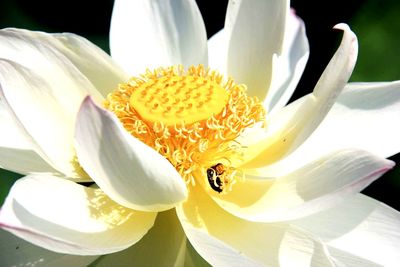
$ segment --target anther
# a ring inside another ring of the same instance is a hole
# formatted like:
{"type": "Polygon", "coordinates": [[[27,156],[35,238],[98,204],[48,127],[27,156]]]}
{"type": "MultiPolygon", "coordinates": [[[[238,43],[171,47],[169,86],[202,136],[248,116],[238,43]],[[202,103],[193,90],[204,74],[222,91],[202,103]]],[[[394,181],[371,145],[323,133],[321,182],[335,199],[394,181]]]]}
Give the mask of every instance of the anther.
{"type": "Polygon", "coordinates": [[[178,87],[175,92],[176,95],[180,93],[182,89],[182,87],[178,87]]]}
{"type": "Polygon", "coordinates": [[[154,96],[153,95],[151,96],[150,97],[146,102],[146,104],[147,104],[151,103],[154,99],[154,96]]]}

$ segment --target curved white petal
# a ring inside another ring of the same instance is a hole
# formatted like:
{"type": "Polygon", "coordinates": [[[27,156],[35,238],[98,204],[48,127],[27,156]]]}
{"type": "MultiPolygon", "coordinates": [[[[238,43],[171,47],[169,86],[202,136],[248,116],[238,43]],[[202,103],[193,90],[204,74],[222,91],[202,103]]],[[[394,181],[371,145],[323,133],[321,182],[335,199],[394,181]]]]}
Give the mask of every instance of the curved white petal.
{"type": "MultiPolygon", "coordinates": [[[[0,58],[9,60],[35,72],[40,78],[45,80],[49,84],[53,97],[63,109],[68,116],[74,117],[84,97],[89,93],[97,101],[101,102],[103,98],[93,85],[88,78],[83,75],[81,71],[84,67],[84,58],[79,61],[74,54],[72,47],[68,48],[64,45],[71,45],[64,41],[56,40],[57,38],[52,35],[39,32],[15,29],[4,29],[0,31],[0,58]],[[68,56],[72,57],[69,60],[68,56]]],[[[90,48],[84,51],[88,58],[94,60],[93,54],[99,54],[99,52],[90,48]]],[[[108,67],[104,65],[102,66],[107,69],[108,67]]],[[[109,75],[113,76],[112,71],[109,75]]]]}
{"type": "Polygon", "coordinates": [[[226,37],[228,42],[227,61],[227,73],[235,79],[236,83],[243,83],[247,85],[249,95],[258,97],[259,99],[264,100],[271,82],[273,70],[273,58],[281,53],[285,29],[286,18],[289,9],[289,5],[288,1],[252,1],[240,0],[238,1],[229,1],[225,24],[226,37]]]}
{"type": "Polygon", "coordinates": [[[83,103],[77,119],[76,132],[76,148],[79,161],[85,170],[99,186],[105,192],[115,201],[124,206],[140,210],[151,211],[160,211],[172,208],[179,202],[184,200],[187,196],[187,190],[186,185],[180,175],[168,161],[154,150],[129,134],[113,114],[95,105],[88,96],[83,103]]]}
{"type": "Polygon", "coordinates": [[[182,64],[186,66],[202,64],[207,65],[207,38],[204,23],[195,1],[191,0],[157,0],[153,1],[141,0],[129,1],[131,0],[117,0],[114,4],[110,32],[110,46],[112,57],[132,75],[137,75],[144,72],[147,68],[152,69],[178,64],[182,64]]]}
{"type": "Polygon", "coordinates": [[[327,248],[333,257],[337,259],[338,264],[345,266],[369,266],[369,264],[375,266],[397,266],[400,261],[400,213],[384,204],[366,196],[360,194],[349,199],[344,203],[333,208],[313,215],[309,217],[291,222],[295,226],[306,230],[315,235],[319,236],[323,242],[327,244],[327,248]]]}
{"type": "Polygon", "coordinates": [[[192,188],[194,193],[190,195],[188,200],[177,208],[177,213],[186,234],[191,243],[200,255],[209,262],[212,266],[330,266],[330,261],[323,244],[305,232],[286,224],[256,223],[243,220],[228,213],[215,204],[198,186],[197,188],[192,188]]]}
{"type": "Polygon", "coordinates": [[[141,212],[128,209],[117,204],[110,199],[99,189],[84,187],[73,182],[48,175],[30,175],[18,180],[13,186],[0,212],[0,227],[30,242],[56,252],[81,255],[94,255],[105,254],[125,249],[140,240],[153,225],[157,213],[141,212]]]}
{"type": "Polygon", "coordinates": [[[400,124],[396,123],[400,117],[400,81],[393,82],[371,83],[352,83],[348,84],[322,123],[300,148],[278,165],[286,168],[303,163],[310,159],[340,148],[353,147],[369,151],[382,157],[389,157],[400,152],[400,124]]]}
{"type": "MultiPolygon", "coordinates": [[[[262,179],[254,180],[250,177],[243,182],[239,182],[232,187],[232,191],[223,196],[212,191],[213,199],[222,207],[232,214],[248,220],[266,222],[287,220],[304,217],[335,205],[350,195],[356,194],[393,167],[393,162],[359,150],[343,150],[319,158],[297,170],[276,179],[262,179]]],[[[260,176],[268,175],[261,172],[260,176]]]]}
{"type": "Polygon", "coordinates": [[[51,35],[42,33],[38,36],[46,40],[51,41],[51,46],[56,48],[67,57],[94,86],[102,95],[104,97],[106,97],[108,93],[116,89],[119,83],[125,82],[131,77],[124,72],[120,66],[118,66],[110,56],[98,47],[86,39],[80,36],[71,33],[53,34],[51,35]]]}
{"type": "MultiPolygon", "coordinates": [[[[17,63],[0,59],[0,98],[5,108],[8,109],[6,116],[12,116],[12,120],[19,126],[23,136],[27,137],[27,141],[31,143],[34,150],[54,168],[70,177],[74,177],[85,178],[77,174],[77,167],[74,163],[75,153],[73,146],[73,132],[74,118],[60,105],[59,100],[54,94],[54,90],[48,82],[37,75],[35,71],[28,69],[17,63]]],[[[68,89],[60,85],[64,90],[68,89]]],[[[8,129],[2,129],[4,132],[8,129]]],[[[73,110],[73,102],[71,107],[73,110]]]]}
{"type": "Polygon", "coordinates": [[[68,267],[72,266],[77,267],[86,267],[95,260],[99,256],[82,256],[59,254],[34,245],[21,239],[10,233],[0,229],[0,248],[1,262],[2,266],[28,266],[43,267],[47,266],[68,267]]]}
{"type": "MultiPolygon", "coordinates": [[[[45,47],[46,50],[50,49],[62,54],[65,58],[62,59],[65,61],[70,61],[93,85],[104,97],[120,83],[129,79],[129,76],[112,60],[110,56],[88,40],[80,36],[70,33],[64,33],[50,34],[42,32],[38,32],[19,29],[8,28],[8,29],[1,30],[7,35],[18,36],[19,41],[25,40],[29,40],[34,42],[41,46],[45,47]]],[[[4,51],[2,57],[6,58],[24,65],[24,59],[14,55],[9,57],[7,52],[4,51]]],[[[95,91],[90,94],[97,94],[97,92],[95,91]]],[[[84,90],[89,90],[92,88],[87,88],[84,90]]],[[[58,56],[62,58],[60,54],[58,56]]]]}
{"type": "MultiPolygon", "coordinates": [[[[296,87],[307,62],[309,54],[309,47],[305,29],[304,23],[292,10],[287,18],[285,32],[281,53],[273,63],[272,78],[270,87],[264,101],[264,106],[268,113],[275,111],[281,108],[287,103],[296,87]]],[[[226,76],[227,74],[227,62],[228,40],[227,31],[222,29],[208,40],[208,46],[209,64],[210,68],[215,69],[226,76]]]]}
{"type": "Polygon", "coordinates": [[[281,108],[286,105],[293,93],[302,74],[307,62],[309,54],[309,47],[305,29],[304,22],[291,10],[290,14],[287,18],[284,40],[281,55],[274,61],[271,84],[267,96],[264,101],[264,106],[267,112],[271,113],[281,108]]]}
{"type": "Polygon", "coordinates": [[[26,135],[24,129],[14,120],[12,115],[8,111],[8,107],[6,107],[6,103],[2,102],[1,97],[0,98],[0,168],[5,169],[24,174],[27,174],[31,172],[41,172],[58,173],[54,169],[41,158],[35,151],[34,146],[30,140],[29,136],[26,135]]]}
{"type": "Polygon", "coordinates": [[[110,77],[114,77],[113,68],[106,58],[107,56],[96,50],[95,46],[88,43],[83,46],[84,40],[76,36],[75,43],[70,36],[69,42],[59,36],[38,32],[15,29],[0,30],[0,58],[10,63],[3,63],[8,70],[4,71],[8,75],[14,71],[13,80],[8,77],[2,77],[1,85],[8,103],[18,122],[35,146],[35,152],[45,159],[50,165],[67,176],[86,180],[88,177],[80,177],[79,169],[74,160],[75,156],[72,147],[72,131],[76,114],[83,98],[88,94],[92,95],[99,102],[103,98],[93,85],[95,81],[90,81],[82,73],[89,64],[85,62],[85,58],[98,65],[97,69],[110,70],[110,77]],[[80,51],[85,55],[82,59],[72,50],[77,49],[74,45],[79,46],[80,51]],[[39,114],[47,116],[31,118],[39,114]],[[19,90],[12,90],[16,85],[19,90]]]}
{"type": "Polygon", "coordinates": [[[91,267],[103,267],[116,266],[120,267],[143,266],[169,266],[173,267],[186,266],[184,264],[186,248],[186,237],[177,219],[175,211],[171,209],[171,210],[159,213],[154,225],[146,235],[137,243],[124,251],[104,256],[98,259],[91,267]]]}
{"type": "MultiPolygon", "coordinates": [[[[55,175],[61,175],[46,162],[34,151],[29,148],[17,148],[13,147],[1,146],[0,149],[0,168],[22,174],[36,173],[40,172],[47,173],[51,173],[55,175]]],[[[82,181],[86,181],[83,178],[82,181]]]]}
{"type": "Polygon", "coordinates": [[[254,139],[262,140],[250,146],[247,152],[248,157],[243,167],[250,168],[256,168],[276,162],[292,152],[306,140],[320,124],[330,110],[338,96],[346,84],[351,74],[355,64],[358,49],[357,38],[347,25],[343,24],[339,24],[334,27],[344,32],[342,41],[340,46],[324,71],[321,77],[316,85],[312,94],[306,96],[302,99],[294,102],[277,112],[267,119],[268,127],[264,134],[261,130],[256,137],[244,137],[243,141],[246,142],[246,138],[250,141],[254,143],[254,139]]]}

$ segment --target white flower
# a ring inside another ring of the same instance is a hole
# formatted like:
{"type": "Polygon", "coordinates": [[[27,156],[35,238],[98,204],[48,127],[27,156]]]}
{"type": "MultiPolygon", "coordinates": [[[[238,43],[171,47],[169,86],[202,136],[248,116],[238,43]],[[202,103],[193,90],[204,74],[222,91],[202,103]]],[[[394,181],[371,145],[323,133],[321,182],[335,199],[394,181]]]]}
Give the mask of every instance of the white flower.
{"type": "MultiPolygon", "coordinates": [[[[82,37],[71,34],[50,34],[14,29],[0,30],[0,167],[27,175],[14,184],[0,212],[0,227],[36,245],[61,253],[83,255],[98,255],[127,250],[101,258],[96,263],[100,266],[181,266],[192,263],[187,238],[197,252],[213,266],[266,266],[395,265],[400,261],[400,216],[398,212],[375,200],[358,193],[392,167],[395,163],[384,159],[400,151],[400,126],[394,123],[400,116],[400,82],[347,84],[357,57],[357,39],[347,25],[340,24],[335,27],[344,33],[340,46],[315,87],[313,93],[285,106],[299,80],[308,56],[308,46],[303,24],[290,10],[287,1],[233,1],[229,3],[225,28],[207,43],[204,25],[194,0],[164,1],[137,1],[117,0],[114,7],[110,37],[113,59],[82,37]],[[237,86],[214,72],[206,70],[199,64],[208,66],[248,86],[237,86]],[[93,181],[95,185],[88,187],[76,183],[93,181]]],[[[38,248],[24,244],[24,249],[17,250],[11,245],[2,247],[2,261],[9,265],[36,261],[38,255],[22,251],[38,248]]],[[[76,264],[86,264],[93,259],[56,256],[45,251],[42,260],[76,260],[76,264]]]]}

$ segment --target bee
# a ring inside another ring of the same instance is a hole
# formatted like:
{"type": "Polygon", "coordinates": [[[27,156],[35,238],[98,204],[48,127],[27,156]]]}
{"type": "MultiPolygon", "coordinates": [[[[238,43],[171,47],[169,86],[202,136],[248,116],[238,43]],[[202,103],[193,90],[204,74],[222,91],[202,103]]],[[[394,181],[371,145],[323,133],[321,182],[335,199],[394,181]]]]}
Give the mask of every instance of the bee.
{"type": "Polygon", "coordinates": [[[215,191],[219,193],[221,193],[223,190],[223,184],[221,179],[221,175],[225,172],[225,168],[223,164],[219,163],[207,169],[207,177],[210,187],[215,191]]]}

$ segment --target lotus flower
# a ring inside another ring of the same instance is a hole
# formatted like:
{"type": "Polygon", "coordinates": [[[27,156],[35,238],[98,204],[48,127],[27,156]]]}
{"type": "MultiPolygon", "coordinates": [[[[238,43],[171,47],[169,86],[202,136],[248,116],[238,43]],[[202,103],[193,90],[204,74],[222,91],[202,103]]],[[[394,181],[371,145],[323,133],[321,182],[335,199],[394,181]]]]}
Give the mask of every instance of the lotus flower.
{"type": "Polygon", "coordinates": [[[394,162],[384,159],[400,151],[398,118],[400,114],[400,82],[347,84],[357,58],[357,38],[346,24],[334,26],[343,33],[342,42],[311,93],[286,106],[300,77],[308,57],[308,45],[303,23],[289,8],[289,1],[230,1],[224,29],[208,41],[200,12],[193,0],[162,1],[130,1],[116,0],[112,18],[110,41],[112,58],[84,38],[69,33],[53,34],[6,28],[0,32],[1,138],[0,167],[26,175],[13,185],[0,212],[0,227],[37,246],[30,245],[2,231],[2,261],[7,265],[35,263],[85,265],[97,258],[89,255],[109,255],[96,259],[95,266],[179,266],[195,264],[196,253],[213,266],[334,266],[396,265],[400,260],[400,214],[387,206],[358,192],[394,166],[394,162]]]}

